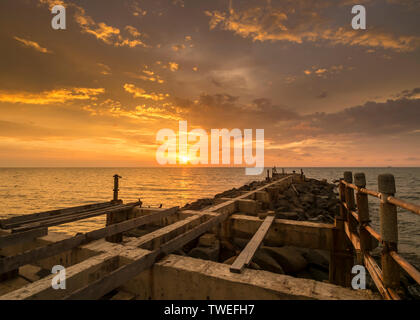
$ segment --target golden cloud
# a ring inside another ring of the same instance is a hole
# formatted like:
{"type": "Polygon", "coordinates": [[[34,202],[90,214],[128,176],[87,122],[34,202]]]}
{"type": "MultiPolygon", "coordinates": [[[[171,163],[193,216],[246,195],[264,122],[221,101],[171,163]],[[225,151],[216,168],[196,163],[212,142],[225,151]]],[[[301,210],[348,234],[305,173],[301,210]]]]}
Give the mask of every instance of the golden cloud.
{"type": "Polygon", "coordinates": [[[122,47],[126,46],[131,48],[139,46],[148,47],[140,38],[142,35],[136,28],[128,25],[124,28],[126,35],[123,36],[120,29],[109,25],[104,22],[97,23],[93,18],[87,15],[85,9],[71,2],[67,3],[61,0],[39,0],[39,4],[45,4],[51,7],[57,4],[63,5],[67,7],[73,7],[75,11],[74,17],[76,22],[81,28],[83,33],[91,34],[108,45],[112,45],[116,47],[122,47]]]}
{"type": "Polygon", "coordinates": [[[103,75],[111,75],[111,69],[108,65],[101,63],[97,63],[97,64],[101,69],[100,73],[103,75]]]}
{"type": "Polygon", "coordinates": [[[18,92],[13,93],[9,92],[0,91],[0,102],[17,103],[43,105],[55,103],[64,103],[68,101],[77,100],[95,100],[98,98],[96,96],[101,94],[105,92],[105,88],[74,88],[70,89],[61,89],[48,91],[44,91],[40,93],[18,92]]]}
{"type": "MultiPolygon", "coordinates": [[[[420,37],[416,36],[396,35],[373,29],[368,32],[360,32],[357,30],[341,28],[335,29],[331,26],[329,20],[314,12],[312,6],[317,4],[310,1],[306,2],[297,1],[296,8],[290,3],[279,9],[270,6],[265,8],[258,7],[242,10],[237,10],[231,9],[227,12],[213,11],[205,11],[206,15],[210,17],[209,25],[211,30],[218,27],[223,30],[231,31],[236,34],[244,38],[250,38],[254,41],[269,41],[273,42],[278,41],[284,41],[296,43],[323,41],[327,41],[335,45],[339,44],[351,46],[377,47],[397,51],[412,51],[420,46],[420,37]]],[[[340,3],[326,2],[325,7],[336,5],[340,3]]]]}
{"type": "Polygon", "coordinates": [[[139,105],[133,110],[124,110],[121,108],[114,108],[110,109],[110,113],[114,116],[118,117],[122,116],[134,119],[148,119],[152,118],[157,119],[162,119],[179,121],[183,120],[178,116],[170,111],[169,113],[167,108],[159,107],[155,107],[143,105],[139,105]]]}
{"type": "Polygon", "coordinates": [[[169,62],[169,69],[173,72],[177,71],[179,68],[179,64],[178,64],[174,62],[169,62]]]}
{"type": "Polygon", "coordinates": [[[52,53],[52,51],[40,46],[37,42],[20,38],[16,36],[13,38],[18,41],[24,45],[26,47],[32,48],[39,52],[44,53],[52,53]]]}
{"type": "Polygon", "coordinates": [[[169,95],[170,94],[156,93],[147,93],[144,89],[136,87],[134,84],[124,84],[124,88],[125,90],[133,95],[133,97],[138,98],[150,99],[156,101],[158,101],[166,99],[169,95]]]}
{"type": "Polygon", "coordinates": [[[146,81],[155,82],[161,84],[165,82],[158,74],[153,71],[149,70],[146,66],[146,69],[141,71],[144,74],[138,74],[131,72],[126,72],[125,74],[130,77],[133,78],[142,80],[146,81]]]}
{"type": "Polygon", "coordinates": [[[172,48],[173,51],[177,52],[186,48],[187,47],[183,44],[175,44],[177,45],[173,45],[172,48]]]}

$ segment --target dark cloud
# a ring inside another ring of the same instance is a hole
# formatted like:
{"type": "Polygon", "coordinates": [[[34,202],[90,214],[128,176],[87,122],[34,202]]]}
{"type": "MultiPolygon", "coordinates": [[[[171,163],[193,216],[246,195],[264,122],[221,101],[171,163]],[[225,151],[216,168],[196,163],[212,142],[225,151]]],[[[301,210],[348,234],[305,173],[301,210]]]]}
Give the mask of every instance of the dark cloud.
{"type": "Polygon", "coordinates": [[[405,90],[395,95],[398,98],[412,98],[418,96],[420,96],[420,88],[416,88],[409,90],[405,90]]]}
{"type": "Polygon", "coordinates": [[[310,127],[318,128],[319,132],[326,133],[357,134],[381,135],[386,134],[407,133],[411,131],[419,129],[420,109],[420,99],[411,100],[407,99],[400,99],[396,100],[389,100],[383,103],[373,102],[368,102],[361,106],[350,107],[335,113],[316,113],[303,118],[309,121],[310,127]]]}
{"type": "MultiPolygon", "coordinates": [[[[315,113],[303,115],[286,107],[273,104],[270,99],[264,98],[255,99],[250,106],[241,105],[241,99],[228,94],[219,94],[213,95],[203,94],[195,103],[188,100],[178,100],[188,119],[196,123],[204,123],[207,127],[212,125],[217,127],[260,128],[266,129],[268,139],[276,136],[276,127],[280,122],[283,129],[281,135],[291,140],[295,138],[305,139],[313,137],[323,137],[332,135],[353,136],[360,136],[364,135],[369,137],[400,134],[406,134],[420,129],[419,121],[420,115],[420,99],[408,99],[404,98],[379,102],[368,102],[363,105],[350,107],[338,112],[324,113],[315,113]]],[[[414,92],[415,90],[406,90],[403,92],[414,92]]]]}
{"type": "Polygon", "coordinates": [[[327,97],[328,95],[326,91],[321,92],[318,96],[317,94],[316,98],[322,99],[327,97]]]}

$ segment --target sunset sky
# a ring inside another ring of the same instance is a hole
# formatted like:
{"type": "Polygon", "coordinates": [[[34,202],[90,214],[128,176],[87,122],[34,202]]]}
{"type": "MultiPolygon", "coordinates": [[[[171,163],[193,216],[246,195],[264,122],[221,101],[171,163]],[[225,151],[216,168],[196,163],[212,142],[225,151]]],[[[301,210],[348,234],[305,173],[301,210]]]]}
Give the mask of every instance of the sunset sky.
{"type": "Polygon", "coordinates": [[[156,166],[157,132],[165,127],[178,131],[178,121],[187,120],[189,129],[259,129],[265,129],[265,165],[270,166],[420,166],[420,0],[371,0],[367,1],[337,0],[231,0],[62,0],[0,0],[0,167],[38,166],[156,166]],[[51,6],[62,3],[67,9],[67,30],[53,30],[51,26],[51,6]],[[367,11],[367,30],[353,30],[351,26],[353,4],[363,4],[367,11]]]}

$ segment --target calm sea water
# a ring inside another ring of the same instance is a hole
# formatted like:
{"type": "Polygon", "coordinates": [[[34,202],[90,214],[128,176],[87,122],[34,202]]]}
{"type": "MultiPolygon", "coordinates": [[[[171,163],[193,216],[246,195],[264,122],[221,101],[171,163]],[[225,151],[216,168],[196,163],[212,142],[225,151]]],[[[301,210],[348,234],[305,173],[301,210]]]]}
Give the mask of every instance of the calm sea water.
{"type": "MultiPolygon", "coordinates": [[[[61,208],[111,200],[113,193],[113,176],[116,172],[123,177],[120,183],[120,198],[126,203],[140,198],[143,202],[143,206],[157,206],[161,204],[165,207],[177,205],[182,206],[199,198],[212,197],[216,194],[251,181],[264,179],[264,175],[260,176],[246,176],[244,168],[0,168],[0,218],[61,208]]],[[[331,181],[343,176],[344,171],[365,172],[368,189],[377,190],[377,175],[383,173],[391,173],[395,176],[397,188],[397,197],[416,204],[420,204],[420,168],[304,168],[305,175],[310,178],[325,179],[331,181]]],[[[418,267],[420,266],[420,216],[399,209],[399,250],[404,256],[418,267]]],[[[104,217],[97,217],[52,228],[51,230],[69,233],[86,232],[104,225],[104,217]]],[[[372,224],[379,232],[378,207],[378,199],[370,197],[372,224]]],[[[285,168],[288,172],[301,169],[285,168]]]]}

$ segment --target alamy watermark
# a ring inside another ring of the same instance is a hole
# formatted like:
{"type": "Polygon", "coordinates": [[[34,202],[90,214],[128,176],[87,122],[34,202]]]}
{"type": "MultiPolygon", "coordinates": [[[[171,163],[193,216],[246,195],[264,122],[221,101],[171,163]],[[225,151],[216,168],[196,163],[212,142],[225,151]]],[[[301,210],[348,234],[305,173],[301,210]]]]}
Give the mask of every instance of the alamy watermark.
{"type": "Polygon", "coordinates": [[[358,30],[360,29],[365,30],[366,28],[366,10],[364,6],[362,5],[356,5],[352,7],[352,14],[356,14],[352,19],[351,25],[354,30],[358,30]]]}
{"type": "Polygon", "coordinates": [[[56,5],[52,8],[51,13],[55,15],[51,21],[51,25],[54,30],[65,30],[66,28],[66,10],[64,6],[62,5],[56,5]]]}
{"type": "Polygon", "coordinates": [[[353,289],[358,290],[365,290],[366,288],[366,270],[364,266],[360,265],[354,265],[352,269],[352,274],[356,274],[352,279],[351,284],[353,289]]]}
{"type": "Polygon", "coordinates": [[[194,129],[188,132],[187,125],[187,121],[179,121],[179,126],[178,139],[176,133],[170,129],[162,129],[157,133],[156,140],[163,144],[157,148],[156,159],[160,165],[190,164],[195,165],[200,164],[205,165],[209,164],[209,139],[210,141],[210,164],[215,165],[220,164],[220,148],[221,150],[222,165],[227,165],[231,164],[231,137],[233,140],[233,165],[254,165],[254,167],[247,167],[245,170],[246,175],[259,175],[263,173],[264,167],[264,129],[255,129],[255,141],[253,140],[253,129],[244,129],[243,132],[239,129],[211,129],[210,138],[206,131],[202,129],[194,129]],[[253,154],[253,145],[255,143],[255,157],[253,154]]]}
{"type": "Polygon", "coordinates": [[[66,270],[64,266],[60,265],[54,265],[51,272],[52,274],[56,274],[57,275],[53,277],[51,282],[52,288],[56,290],[61,289],[66,289],[66,270]]]}

